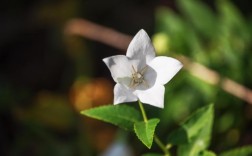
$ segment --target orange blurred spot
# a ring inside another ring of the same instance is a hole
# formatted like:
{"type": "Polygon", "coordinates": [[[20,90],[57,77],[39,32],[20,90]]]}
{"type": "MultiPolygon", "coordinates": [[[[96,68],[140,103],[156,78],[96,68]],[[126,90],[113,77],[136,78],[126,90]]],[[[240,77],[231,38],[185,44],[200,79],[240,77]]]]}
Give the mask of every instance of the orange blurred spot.
{"type": "MultiPolygon", "coordinates": [[[[103,105],[111,104],[113,99],[113,85],[111,82],[104,78],[98,78],[89,81],[85,81],[81,80],[75,82],[71,90],[70,95],[71,102],[76,110],[76,111],[80,112],[82,110],[103,105]]],[[[116,127],[98,120],[86,117],[83,117],[83,123],[87,132],[90,141],[97,151],[101,152],[105,150],[112,142],[114,138],[116,130],[116,127]]]]}
{"type": "Polygon", "coordinates": [[[79,111],[90,108],[98,106],[107,104],[111,104],[113,99],[113,86],[111,82],[104,78],[96,78],[98,79],[94,79],[88,82],[85,82],[80,80],[75,82],[71,90],[70,95],[71,101],[77,111],[79,111]]]}

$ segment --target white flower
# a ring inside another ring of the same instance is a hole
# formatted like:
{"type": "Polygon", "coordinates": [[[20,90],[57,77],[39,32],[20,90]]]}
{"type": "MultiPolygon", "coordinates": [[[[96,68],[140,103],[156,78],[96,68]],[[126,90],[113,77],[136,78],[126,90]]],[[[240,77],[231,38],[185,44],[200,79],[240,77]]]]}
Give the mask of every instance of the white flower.
{"type": "Polygon", "coordinates": [[[116,84],[114,88],[114,104],[129,102],[140,100],[141,102],[162,108],[164,107],[164,95],[165,89],[164,84],[170,81],[177,72],[182,68],[182,64],[177,60],[173,58],[161,56],[155,58],[155,51],[150,39],[147,33],[142,29],[135,36],[129,45],[126,56],[124,55],[118,55],[105,58],[103,60],[109,69],[116,84]]]}

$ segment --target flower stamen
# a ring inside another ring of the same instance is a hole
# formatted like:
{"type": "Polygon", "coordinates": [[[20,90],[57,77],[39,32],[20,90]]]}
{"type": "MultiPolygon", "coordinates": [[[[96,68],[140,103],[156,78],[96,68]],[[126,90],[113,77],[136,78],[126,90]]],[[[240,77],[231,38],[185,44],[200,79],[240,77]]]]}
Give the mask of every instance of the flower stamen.
{"type": "Polygon", "coordinates": [[[130,88],[134,88],[138,86],[143,83],[147,89],[147,87],[149,87],[148,83],[144,80],[144,74],[147,70],[147,66],[146,66],[139,72],[137,72],[137,71],[132,64],[133,74],[132,72],[132,77],[130,85],[130,88]]]}

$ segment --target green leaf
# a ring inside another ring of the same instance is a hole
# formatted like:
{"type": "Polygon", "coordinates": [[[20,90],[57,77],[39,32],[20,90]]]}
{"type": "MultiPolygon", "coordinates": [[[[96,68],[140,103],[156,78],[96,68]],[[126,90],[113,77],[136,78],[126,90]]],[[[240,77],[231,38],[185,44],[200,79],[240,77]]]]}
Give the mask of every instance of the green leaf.
{"type": "Polygon", "coordinates": [[[206,150],[210,142],[214,114],[213,113],[213,105],[209,105],[207,106],[202,108],[197,111],[190,118],[183,126],[186,130],[188,135],[189,141],[189,143],[182,145],[181,144],[178,148],[178,155],[181,156],[194,156],[198,155],[201,151],[206,150]]]}
{"type": "Polygon", "coordinates": [[[204,151],[200,153],[199,156],[216,156],[216,154],[210,151],[204,151]]]}
{"type": "Polygon", "coordinates": [[[148,153],[143,155],[141,156],[163,156],[163,154],[152,153],[148,153]]]}
{"type": "Polygon", "coordinates": [[[213,105],[209,105],[202,108],[201,108],[192,114],[181,126],[181,127],[174,131],[173,131],[169,137],[169,143],[173,144],[178,145],[178,155],[181,156],[195,156],[199,154],[199,153],[207,148],[209,144],[211,136],[211,132],[214,114],[213,113],[213,105]]]}
{"type": "Polygon", "coordinates": [[[130,130],[133,131],[134,129],[134,123],[138,121],[141,121],[141,113],[132,107],[125,105],[121,104],[119,105],[110,105],[98,107],[87,110],[81,111],[81,114],[85,115],[89,117],[104,121],[115,125],[120,127],[126,130],[130,130]]]}
{"type": "Polygon", "coordinates": [[[136,122],[134,125],[134,129],[137,136],[142,142],[145,145],[150,149],[152,145],[153,141],[153,140],[155,129],[160,120],[158,119],[151,119],[146,122],[136,122]]]}
{"type": "Polygon", "coordinates": [[[245,146],[243,147],[234,149],[227,151],[224,152],[219,155],[222,156],[252,156],[252,146],[245,146]]]}
{"type": "MultiPolygon", "coordinates": [[[[206,133],[206,129],[204,127],[200,133],[199,131],[199,135],[193,140],[189,143],[184,145],[180,145],[178,148],[178,152],[179,154],[177,155],[182,156],[194,156],[198,155],[201,151],[206,149],[208,146],[208,140],[204,139],[203,136],[204,138],[204,133],[206,133]]],[[[209,139],[208,137],[207,139],[209,139]]]]}
{"type": "Polygon", "coordinates": [[[181,144],[189,143],[195,136],[199,134],[199,132],[202,128],[206,126],[206,122],[211,121],[212,123],[213,117],[213,105],[209,105],[199,109],[190,116],[185,122],[181,124],[181,127],[171,133],[168,139],[169,141],[169,143],[178,145],[181,144]]]}

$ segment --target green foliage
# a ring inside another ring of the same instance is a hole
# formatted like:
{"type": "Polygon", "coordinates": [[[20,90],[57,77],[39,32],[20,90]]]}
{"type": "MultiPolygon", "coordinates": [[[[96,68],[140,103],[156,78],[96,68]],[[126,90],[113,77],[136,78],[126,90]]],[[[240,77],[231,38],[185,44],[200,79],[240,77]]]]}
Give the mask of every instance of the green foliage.
{"type": "Polygon", "coordinates": [[[220,154],[220,156],[252,156],[252,146],[246,146],[244,147],[238,148],[227,151],[220,154]]]}
{"type": "Polygon", "coordinates": [[[132,131],[134,130],[137,136],[142,142],[145,145],[149,148],[151,148],[153,142],[153,138],[155,133],[155,129],[160,120],[158,119],[151,119],[146,122],[140,120],[140,112],[135,109],[131,107],[126,105],[121,104],[119,105],[115,105],[117,106],[111,105],[98,107],[87,110],[81,111],[81,115],[82,114],[86,116],[100,120],[113,124],[122,128],[126,130],[132,131]]]}
{"type": "Polygon", "coordinates": [[[224,0],[226,1],[217,1],[218,10],[220,14],[219,21],[221,25],[222,31],[225,31],[231,33],[230,35],[235,35],[240,38],[244,39],[245,41],[249,40],[250,37],[251,39],[250,33],[249,35],[248,30],[249,32],[247,24],[245,20],[242,16],[242,15],[239,11],[233,4],[228,1],[224,0]]]}
{"type": "Polygon", "coordinates": [[[194,137],[197,136],[202,129],[207,126],[206,123],[210,122],[211,120],[210,125],[211,127],[213,119],[213,106],[212,104],[201,108],[192,114],[185,122],[181,124],[181,127],[174,131],[173,131],[169,137],[169,143],[179,145],[191,142],[194,137]]]}
{"type": "Polygon", "coordinates": [[[204,151],[200,153],[199,156],[216,156],[216,154],[210,151],[204,151]]]}
{"type": "MultiPolygon", "coordinates": [[[[214,75],[206,75],[203,70],[198,72],[196,75],[205,75],[206,81],[198,78],[194,76],[193,69],[198,69],[192,66],[187,68],[191,70],[183,70],[176,76],[176,80],[166,86],[169,91],[165,94],[166,109],[160,113],[160,127],[165,128],[161,131],[164,133],[171,130],[173,123],[178,123],[189,114],[203,104],[214,102],[216,105],[216,114],[218,118],[215,123],[213,136],[215,141],[212,145],[212,149],[225,149],[237,145],[244,135],[246,136],[249,130],[245,130],[251,116],[245,109],[250,106],[245,106],[246,102],[227,92],[223,88],[222,79],[227,77],[248,88],[252,87],[251,81],[252,77],[250,70],[252,69],[251,54],[250,52],[252,48],[251,44],[252,40],[251,18],[248,16],[245,17],[237,7],[228,0],[217,0],[211,3],[214,8],[209,7],[203,0],[176,0],[178,10],[175,11],[171,8],[167,8],[161,7],[157,9],[156,16],[156,34],[160,35],[164,38],[168,38],[169,42],[163,46],[170,51],[160,53],[160,55],[175,56],[184,55],[193,62],[198,63],[214,71],[220,76],[220,80],[212,84],[207,82],[208,79],[214,78],[214,75]],[[237,135],[234,139],[229,137],[234,130],[237,135]],[[190,100],[190,104],[184,104],[189,102],[190,100]],[[161,122],[165,119],[165,123],[161,122]]],[[[170,141],[174,144],[180,146],[184,144],[194,143],[195,137],[189,138],[190,134],[185,127],[182,126],[170,135],[174,135],[170,141]]],[[[235,87],[228,90],[239,93],[235,87]]],[[[201,135],[201,131],[198,131],[199,135],[201,135]]],[[[159,43],[158,38],[155,42],[159,43]]]]}
{"type": "Polygon", "coordinates": [[[201,33],[207,37],[213,37],[214,33],[216,30],[216,25],[217,21],[213,13],[203,2],[195,0],[178,0],[178,5],[183,13],[184,16],[187,17],[188,20],[192,26],[193,26],[201,32],[199,33],[201,33]]]}
{"type": "Polygon", "coordinates": [[[142,121],[143,122],[136,122],[134,125],[134,129],[137,136],[143,143],[145,145],[149,148],[151,148],[153,142],[154,132],[155,134],[155,129],[160,120],[158,119],[151,119],[146,122],[142,121]]]}
{"type": "Polygon", "coordinates": [[[148,153],[143,155],[141,156],[164,156],[161,154],[152,153],[148,153]]]}
{"type": "Polygon", "coordinates": [[[182,123],[181,127],[176,130],[170,134],[169,139],[169,143],[178,145],[178,150],[179,156],[194,156],[199,154],[199,153],[207,148],[209,144],[211,136],[211,132],[213,121],[214,114],[213,109],[213,104],[206,106],[198,110],[194,113],[183,123],[182,123]]]}
{"type": "Polygon", "coordinates": [[[164,33],[172,42],[171,44],[167,43],[166,48],[169,49],[174,50],[172,49],[177,49],[178,52],[183,51],[184,51],[186,46],[184,41],[185,39],[184,35],[187,34],[186,23],[177,15],[170,10],[169,10],[166,8],[158,8],[156,16],[158,28],[159,31],[164,33]],[[167,35],[168,34],[170,35],[167,35]]]}
{"type": "Polygon", "coordinates": [[[115,105],[110,105],[98,107],[87,110],[81,111],[81,114],[85,115],[89,117],[104,121],[118,126],[126,130],[134,131],[134,123],[138,121],[140,121],[141,117],[140,112],[135,109],[134,108],[127,105],[120,104],[120,105],[113,106],[115,105]]]}

